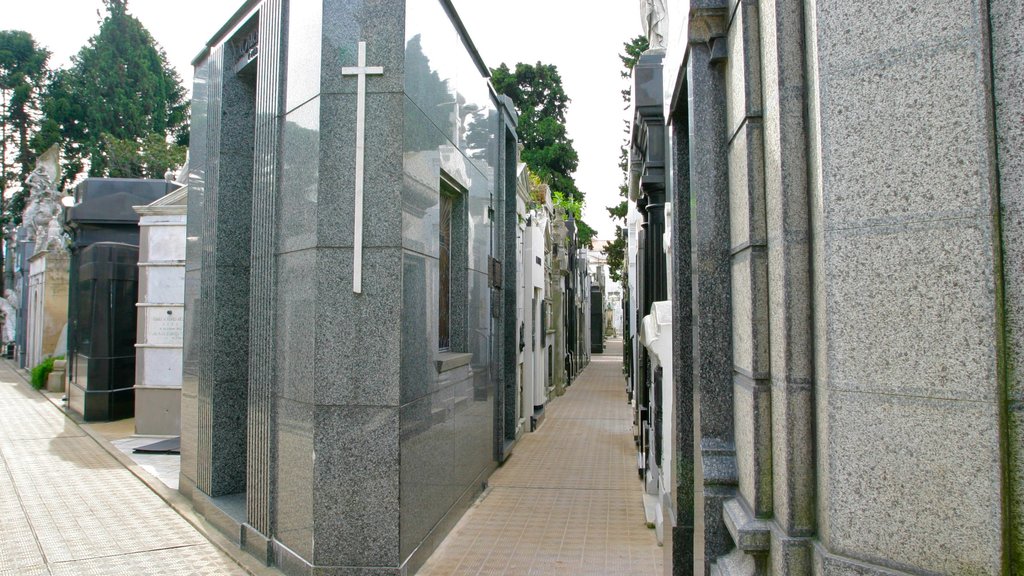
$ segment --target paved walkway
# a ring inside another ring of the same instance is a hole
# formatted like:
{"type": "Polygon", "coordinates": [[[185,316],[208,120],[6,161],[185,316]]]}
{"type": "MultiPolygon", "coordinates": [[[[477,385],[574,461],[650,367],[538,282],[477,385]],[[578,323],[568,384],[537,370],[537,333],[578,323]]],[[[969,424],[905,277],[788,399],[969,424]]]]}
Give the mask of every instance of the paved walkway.
{"type": "Polygon", "coordinates": [[[243,575],[248,573],[221,552],[164,501],[43,396],[32,390],[7,362],[0,362],[0,576],[86,576],[243,575]]]}
{"type": "Polygon", "coordinates": [[[632,419],[623,383],[620,342],[611,342],[605,355],[596,355],[565,395],[548,403],[546,420],[537,432],[525,434],[513,450],[512,458],[490,477],[489,488],[460,521],[418,574],[431,576],[484,574],[533,575],[600,574],[635,575],[662,574],[662,549],[658,547],[654,530],[646,528],[641,483],[637,475],[635,450],[631,432],[632,419]]]}

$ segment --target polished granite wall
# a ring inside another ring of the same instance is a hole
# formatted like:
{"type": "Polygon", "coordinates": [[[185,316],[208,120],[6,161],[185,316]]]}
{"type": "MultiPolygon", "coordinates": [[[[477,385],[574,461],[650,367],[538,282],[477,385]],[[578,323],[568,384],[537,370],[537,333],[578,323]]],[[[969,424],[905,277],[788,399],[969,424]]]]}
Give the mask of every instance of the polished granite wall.
{"type": "Polygon", "coordinates": [[[280,28],[266,23],[282,3],[250,1],[197,62],[192,144],[194,201],[189,205],[188,306],[200,311],[186,329],[186,381],[183,397],[183,479],[199,488],[198,498],[218,495],[203,488],[222,480],[213,450],[201,448],[221,436],[248,438],[248,521],[240,542],[269,540],[269,558],[288,573],[346,574],[372,568],[377,573],[397,573],[420,564],[477,493],[494,465],[495,378],[491,360],[492,320],[487,258],[501,255],[491,208],[503,202],[498,138],[509,115],[500,114],[479,63],[460,34],[446,2],[435,0],[290,0],[280,28]],[[224,55],[232,49],[230,38],[251,18],[259,18],[260,59],[254,94],[256,141],[245,153],[219,144],[227,134],[224,121],[238,105],[223,85],[234,81],[224,55]],[[438,217],[441,174],[459,190],[455,259],[466,263],[453,287],[453,348],[442,356],[438,350],[438,217]],[[384,74],[367,78],[362,293],[352,293],[356,80],[340,74],[343,66],[354,66],[359,41],[367,42],[367,66],[384,66],[384,74]],[[232,423],[211,418],[203,382],[233,383],[225,370],[216,371],[231,336],[250,342],[252,354],[237,371],[247,383],[248,406],[240,406],[232,423]],[[223,261],[223,243],[249,234],[245,253],[231,253],[236,265],[246,264],[245,323],[232,335],[209,324],[211,315],[233,303],[217,296],[224,285],[241,285],[235,270],[203,264],[223,261]],[[241,214],[217,170],[250,161],[251,218],[241,214]],[[278,93],[280,105],[273,129],[261,120],[274,105],[278,93]],[[266,61],[279,53],[285,73],[275,75],[266,61]],[[268,146],[278,132],[280,147],[268,146]]]}
{"type": "Polygon", "coordinates": [[[493,445],[495,382],[490,354],[492,342],[491,293],[488,283],[488,261],[492,247],[492,217],[488,212],[501,206],[498,164],[498,111],[480,70],[440,3],[433,0],[411,0],[406,3],[404,130],[404,167],[402,191],[403,295],[401,384],[401,471],[400,556],[404,562],[450,510],[467,506],[493,467],[493,445]],[[459,261],[457,250],[465,250],[465,283],[452,283],[453,335],[451,353],[471,353],[467,364],[442,372],[437,361],[438,339],[438,253],[439,185],[442,172],[461,189],[463,215],[454,219],[453,261],[459,261]]]}

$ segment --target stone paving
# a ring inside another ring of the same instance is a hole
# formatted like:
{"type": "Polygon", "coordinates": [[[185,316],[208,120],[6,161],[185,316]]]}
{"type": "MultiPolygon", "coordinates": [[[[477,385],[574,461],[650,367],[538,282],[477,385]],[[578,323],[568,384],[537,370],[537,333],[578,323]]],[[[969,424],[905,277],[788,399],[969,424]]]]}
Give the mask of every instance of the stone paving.
{"type": "Polygon", "coordinates": [[[31,389],[6,361],[0,362],[0,576],[78,576],[151,575],[228,576],[248,574],[225,555],[164,501],[42,395],[31,389]]]}
{"type": "Polygon", "coordinates": [[[657,545],[655,531],[646,527],[641,483],[636,472],[636,459],[631,430],[632,421],[621,370],[621,342],[612,341],[604,355],[596,355],[565,395],[548,403],[546,419],[538,431],[524,435],[514,449],[512,457],[490,478],[489,487],[418,573],[427,576],[487,574],[529,575],[604,574],[654,575],[663,573],[662,549],[657,545]]]}

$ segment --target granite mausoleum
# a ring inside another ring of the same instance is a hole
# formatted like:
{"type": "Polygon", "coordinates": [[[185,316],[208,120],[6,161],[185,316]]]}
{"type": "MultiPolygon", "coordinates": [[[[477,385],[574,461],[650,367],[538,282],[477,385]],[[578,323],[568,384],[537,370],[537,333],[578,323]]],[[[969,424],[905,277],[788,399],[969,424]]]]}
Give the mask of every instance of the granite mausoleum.
{"type": "Polygon", "coordinates": [[[675,574],[1018,574],[1024,566],[1024,439],[1021,414],[1024,383],[1019,361],[1024,331],[1024,99],[1024,4],[1015,0],[916,3],[761,0],[645,2],[651,48],[636,67],[631,165],[635,172],[630,247],[634,329],[643,323],[648,347],[636,346],[631,383],[636,393],[648,491],[660,498],[666,559],[675,574]],[[657,345],[669,310],[673,344],[670,360],[657,345]]]}
{"type": "Polygon", "coordinates": [[[516,270],[514,236],[516,165],[515,114],[490,88],[487,71],[448,0],[255,0],[246,2],[196,59],[192,112],[186,258],[181,487],[205,517],[221,527],[246,550],[291,574],[398,574],[414,571],[477,495],[515,436],[503,426],[516,406],[503,398],[515,385],[515,348],[503,323],[515,321],[516,270]]]}

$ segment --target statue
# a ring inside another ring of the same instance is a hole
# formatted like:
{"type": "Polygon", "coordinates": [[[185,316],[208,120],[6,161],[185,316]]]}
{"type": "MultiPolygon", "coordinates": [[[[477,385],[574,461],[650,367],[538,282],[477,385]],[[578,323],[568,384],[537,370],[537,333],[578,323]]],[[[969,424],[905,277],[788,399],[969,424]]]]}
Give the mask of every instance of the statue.
{"type": "Polygon", "coordinates": [[[640,0],[643,30],[649,41],[649,49],[663,49],[666,47],[665,38],[667,32],[668,20],[667,9],[666,11],[665,0],[640,0]]]}
{"type": "Polygon", "coordinates": [[[35,244],[35,254],[55,248],[61,249],[65,246],[64,233],[59,218],[62,211],[60,200],[60,193],[56,190],[55,181],[59,174],[59,160],[58,149],[54,146],[37,159],[37,167],[29,176],[26,181],[30,191],[28,203],[23,214],[22,225],[28,227],[28,234],[35,244]]]}
{"type": "Polygon", "coordinates": [[[16,335],[16,325],[18,301],[18,294],[14,291],[9,289],[5,291],[4,298],[0,298],[0,312],[3,318],[2,343],[5,344],[15,341],[16,335]]]}

